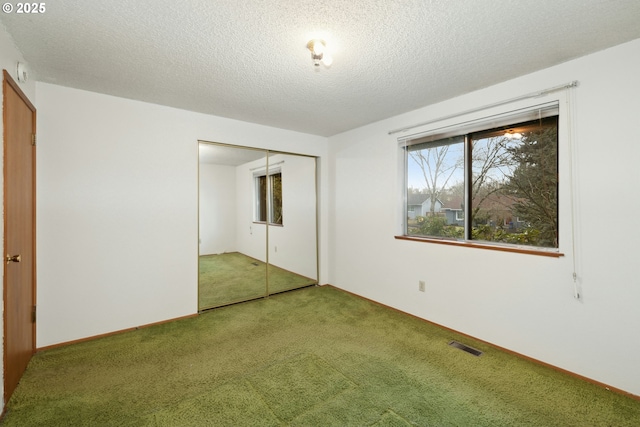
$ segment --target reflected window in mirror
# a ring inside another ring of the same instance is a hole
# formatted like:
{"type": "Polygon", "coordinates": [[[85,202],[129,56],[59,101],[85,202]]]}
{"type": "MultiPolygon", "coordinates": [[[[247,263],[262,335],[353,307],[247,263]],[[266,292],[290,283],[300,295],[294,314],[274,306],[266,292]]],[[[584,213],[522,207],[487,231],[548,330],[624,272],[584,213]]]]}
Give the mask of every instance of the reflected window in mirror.
{"type": "Polygon", "coordinates": [[[283,225],[282,190],[282,175],[279,169],[268,174],[268,178],[266,174],[259,174],[255,176],[255,216],[254,220],[257,222],[267,222],[274,225],[283,225]]]}

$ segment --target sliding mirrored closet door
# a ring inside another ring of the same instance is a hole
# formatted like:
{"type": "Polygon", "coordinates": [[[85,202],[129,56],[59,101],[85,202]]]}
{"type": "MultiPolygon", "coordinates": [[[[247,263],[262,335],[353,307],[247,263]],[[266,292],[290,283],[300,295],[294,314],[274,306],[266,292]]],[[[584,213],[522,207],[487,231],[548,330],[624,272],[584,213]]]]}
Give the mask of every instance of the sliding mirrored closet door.
{"type": "Polygon", "coordinates": [[[317,274],[316,179],[316,159],[312,157],[273,152],[269,152],[268,167],[271,193],[270,204],[272,213],[268,228],[268,293],[272,294],[311,285],[317,283],[317,274]]]}
{"type": "Polygon", "coordinates": [[[317,284],[316,158],[206,142],[199,142],[199,311],[262,297],[275,293],[317,284]]]}
{"type": "Polygon", "coordinates": [[[253,206],[247,195],[253,194],[253,181],[250,177],[252,168],[266,168],[267,157],[265,150],[256,150],[212,144],[199,143],[199,309],[215,307],[264,296],[266,292],[266,232],[263,227],[254,227],[253,222],[253,206]]]}

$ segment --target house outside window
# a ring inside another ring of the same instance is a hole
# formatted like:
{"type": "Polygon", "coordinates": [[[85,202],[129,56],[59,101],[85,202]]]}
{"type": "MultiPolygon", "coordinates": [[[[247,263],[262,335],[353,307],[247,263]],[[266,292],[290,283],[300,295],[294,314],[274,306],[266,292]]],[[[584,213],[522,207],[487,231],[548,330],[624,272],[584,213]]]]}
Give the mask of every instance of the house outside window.
{"type": "Polygon", "coordinates": [[[558,248],[558,110],[556,106],[526,112],[502,121],[498,126],[492,123],[437,134],[414,138],[405,143],[405,177],[407,185],[406,202],[415,205],[418,197],[424,200],[425,209],[419,215],[406,206],[407,218],[404,232],[406,236],[471,241],[502,245],[522,245],[544,248],[558,248]]]}

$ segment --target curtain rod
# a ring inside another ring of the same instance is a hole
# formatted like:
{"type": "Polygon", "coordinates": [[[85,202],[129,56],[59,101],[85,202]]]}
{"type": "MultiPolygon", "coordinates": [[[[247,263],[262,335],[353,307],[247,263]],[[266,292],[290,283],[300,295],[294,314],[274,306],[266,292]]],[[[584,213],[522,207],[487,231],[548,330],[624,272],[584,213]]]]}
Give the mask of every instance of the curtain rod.
{"type": "Polygon", "coordinates": [[[523,95],[509,99],[486,105],[461,112],[440,117],[439,118],[400,128],[389,131],[388,134],[391,135],[437,122],[491,108],[525,99],[542,96],[559,90],[572,88],[578,86],[578,80],[571,81],[572,82],[535,92],[523,95]]]}

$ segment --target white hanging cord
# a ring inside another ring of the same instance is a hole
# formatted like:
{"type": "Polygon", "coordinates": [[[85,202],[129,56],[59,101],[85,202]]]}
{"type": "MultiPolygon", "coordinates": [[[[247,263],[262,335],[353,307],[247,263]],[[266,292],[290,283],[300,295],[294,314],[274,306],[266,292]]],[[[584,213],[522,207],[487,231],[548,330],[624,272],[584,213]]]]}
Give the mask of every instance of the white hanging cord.
{"type": "Polygon", "coordinates": [[[580,301],[582,297],[578,282],[577,265],[575,229],[576,218],[575,213],[575,189],[574,185],[575,181],[574,172],[574,145],[573,112],[572,112],[570,99],[573,91],[567,90],[566,104],[567,108],[568,141],[569,155],[569,163],[570,171],[569,171],[571,207],[571,233],[572,255],[572,263],[573,273],[572,271],[574,298],[580,301]]]}
{"type": "Polygon", "coordinates": [[[572,81],[572,82],[531,93],[479,107],[453,114],[441,117],[409,126],[396,129],[389,131],[388,134],[391,135],[434,123],[484,110],[529,98],[539,97],[559,90],[572,88],[578,86],[578,81],[572,81]]]}

